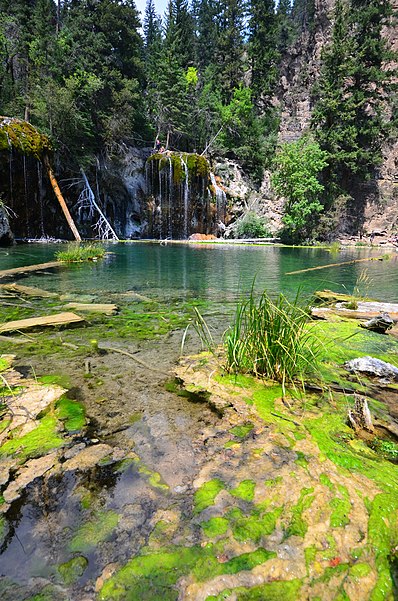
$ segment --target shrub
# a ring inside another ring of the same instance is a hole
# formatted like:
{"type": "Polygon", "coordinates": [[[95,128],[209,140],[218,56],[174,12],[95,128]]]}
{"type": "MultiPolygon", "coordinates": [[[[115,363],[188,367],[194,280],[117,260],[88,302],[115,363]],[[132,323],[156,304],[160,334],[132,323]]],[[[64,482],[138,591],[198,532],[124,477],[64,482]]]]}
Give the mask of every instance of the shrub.
{"type": "Polygon", "coordinates": [[[101,244],[95,243],[69,243],[65,251],[59,251],[55,253],[56,258],[58,261],[71,262],[80,262],[88,260],[96,260],[103,257],[105,254],[105,248],[101,244]]]}
{"type": "Polygon", "coordinates": [[[308,318],[308,310],[300,305],[298,296],[291,304],[282,294],[274,303],[269,297],[265,291],[256,303],[253,288],[248,300],[238,303],[234,324],[227,330],[224,341],[227,355],[226,366],[228,371],[236,373],[249,373],[280,382],[285,390],[285,384],[299,381],[304,385],[304,376],[314,371],[316,367],[320,345],[307,326],[308,318]]]}
{"type": "Polygon", "coordinates": [[[248,212],[243,218],[238,221],[236,228],[236,233],[238,238],[255,238],[268,237],[271,235],[267,227],[264,219],[253,212],[248,212]]]}

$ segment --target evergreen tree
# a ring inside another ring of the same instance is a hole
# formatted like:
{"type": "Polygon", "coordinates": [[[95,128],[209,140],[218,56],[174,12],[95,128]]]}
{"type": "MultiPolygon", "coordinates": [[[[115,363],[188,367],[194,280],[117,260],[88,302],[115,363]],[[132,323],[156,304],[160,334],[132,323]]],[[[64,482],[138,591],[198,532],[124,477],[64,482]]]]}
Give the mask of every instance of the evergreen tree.
{"type": "Polygon", "coordinates": [[[219,24],[219,30],[215,55],[214,66],[216,81],[216,85],[220,88],[223,101],[227,103],[231,101],[235,90],[243,83],[244,66],[244,7],[243,0],[220,0],[219,4],[220,8],[218,16],[219,24]]]}
{"type": "Polygon", "coordinates": [[[251,86],[253,93],[253,99],[257,104],[262,100],[263,103],[268,101],[273,93],[277,81],[279,57],[278,46],[278,25],[277,16],[275,12],[274,0],[251,0],[250,5],[249,36],[248,52],[251,69],[251,86]]]}
{"type": "Polygon", "coordinates": [[[218,34],[218,4],[217,0],[198,0],[194,5],[194,11],[196,26],[196,61],[203,72],[209,66],[215,62],[218,34]]]}
{"type": "Polygon", "coordinates": [[[322,58],[322,72],[315,89],[316,102],[313,113],[312,124],[321,147],[328,152],[329,158],[326,179],[336,187],[350,192],[357,182],[369,178],[381,160],[381,144],[386,131],[386,123],[383,106],[391,75],[383,66],[390,55],[381,31],[390,13],[390,6],[387,0],[352,0],[351,8],[342,0],[337,0],[331,42],[324,52],[322,58]]]}

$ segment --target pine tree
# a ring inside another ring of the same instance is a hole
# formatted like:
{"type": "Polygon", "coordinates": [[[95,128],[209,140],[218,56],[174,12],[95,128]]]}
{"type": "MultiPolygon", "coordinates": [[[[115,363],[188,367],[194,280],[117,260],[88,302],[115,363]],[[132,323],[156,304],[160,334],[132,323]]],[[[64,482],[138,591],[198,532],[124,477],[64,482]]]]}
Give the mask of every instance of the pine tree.
{"type": "Polygon", "coordinates": [[[274,0],[251,0],[250,6],[249,37],[248,52],[251,69],[251,87],[253,91],[253,98],[257,105],[261,101],[266,103],[270,98],[274,90],[278,74],[278,65],[280,56],[278,50],[278,25],[277,16],[275,12],[274,0]]]}
{"type": "Polygon", "coordinates": [[[218,36],[214,63],[215,75],[218,87],[220,88],[223,101],[227,103],[231,101],[235,89],[237,89],[243,81],[244,67],[244,7],[243,0],[220,0],[220,8],[218,16],[219,24],[219,32],[218,36]]]}
{"type": "Polygon", "coordinates": [[[390,55],[381,33],[390,13],[390,6],[387,0],[352,0],[351,8],[342,0],[337,0],[331,42],[323,53],[321,75],[314,91],[316,99],[312,120],[312,125],[322,149],[329,153],[328,168],[325,173],[329,183],[333,183],[335,188],[351,191],[357,182],[371,177],[381,158],[381,144],[386,131],[386,124],[383,108],[383,104],[392,74],[382,67],[390,55]]]}

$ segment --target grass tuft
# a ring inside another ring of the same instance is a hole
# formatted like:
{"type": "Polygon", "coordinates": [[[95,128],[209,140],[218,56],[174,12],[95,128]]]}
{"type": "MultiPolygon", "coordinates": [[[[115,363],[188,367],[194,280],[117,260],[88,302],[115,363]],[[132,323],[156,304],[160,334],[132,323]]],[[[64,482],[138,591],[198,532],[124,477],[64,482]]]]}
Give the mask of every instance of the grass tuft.
{"type": "Polygon", "coordinates": [[[284,391],[286,383],[293,384],[298,381],[303,385],[305,376],[315,371],[321,346],[308,326],[308,310],[300,305],[298,295],[294,301],[290,303],[282,294],[274,303],[265,291],[256,302],[253,289],[249,298],[238,304],[234,323],[227,331],[224,338],[227,358],[226,363],[226,369],[233,373],[248,373],[280,382],[284,391]]]}
{"type": "Polygon", "coordinates": [[[86,243],[82,244],[78,243],[69,243],[65,251],[59,251],[55,253],[56,258],[58,261],[71,262],[80,262],[90,260],[96,260],[105,256],[105,248],[101,244],[95,243],[86,243]]]}

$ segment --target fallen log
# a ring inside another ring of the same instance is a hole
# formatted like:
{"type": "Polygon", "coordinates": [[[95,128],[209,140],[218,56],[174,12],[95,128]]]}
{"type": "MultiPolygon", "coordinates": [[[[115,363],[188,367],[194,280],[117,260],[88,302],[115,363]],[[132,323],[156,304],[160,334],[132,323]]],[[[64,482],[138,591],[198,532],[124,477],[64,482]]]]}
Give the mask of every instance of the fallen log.
{"type": "Polygon", "coordinates": [[[4,323],[0,325],[0,333],[23,331],[46,327],[67,326],[78,324],[82,324],[86,321],[81,317],[73,313],[66,312],[53,315],[12,321],[4,323]]]}
{"type": "Polygon", "coordinates": [[[383,255],[376,257],[370,257],[366,258],[347,261],[318,266],[290,272],[286,272],[285,275],[294,275],[316,270],[324,269],[332,267],[340,267],[346,265],[362,262],[377,260],[383,260],[383,255]]]}

